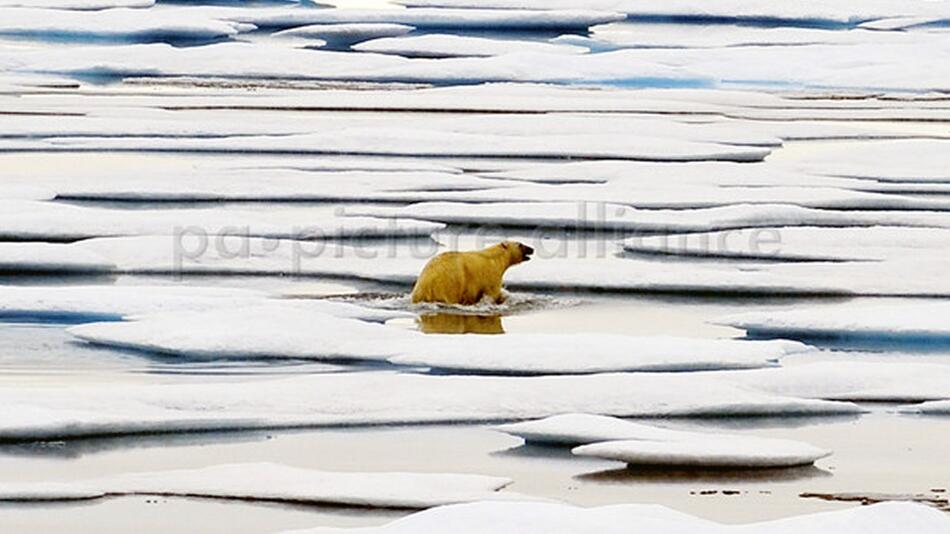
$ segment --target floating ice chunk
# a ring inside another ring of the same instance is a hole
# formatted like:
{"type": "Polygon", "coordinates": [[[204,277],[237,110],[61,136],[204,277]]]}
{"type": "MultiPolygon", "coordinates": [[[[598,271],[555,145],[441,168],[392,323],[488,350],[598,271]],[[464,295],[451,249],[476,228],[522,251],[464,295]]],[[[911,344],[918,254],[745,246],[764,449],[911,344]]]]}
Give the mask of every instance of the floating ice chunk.
{"type": "MultiPolygon", "coordinates": [[[[903,2],[892,0],[865,0],[843,4],[809,2],[790,5],[772,3],[767,0],[719,0],[715,2],[696,2],[692,0],[674,0],[658,5],[647,0],[598,0],[584,3],[590,9],[607,10],[627,13],[633,21],[663,21],[706,24],[738,21],[757,22],[768,25],[774,25],[783,23],[792,25],[821,26],[832,24],[851,25],[864,21],[886,17],[903,16],[918,14],[945,13],[950,9],[940,2],[903,2]]],[[[467,8],[472,7],[502,9],[562,9],[572,7],[576,2],[568,0],[401,0],[399,4],[411,7],[467,8]]]]}
{"type": "MultiPolygon", "coordinates": [[[[558,83],[615,84],[638,86],[710,86],[714,79],[659,60],[641,60],[630,55],[639,51],[628,50],[590,55],[541,54],[528,52],[483,58],[414,59],[382,54],[366,54],[300,49],[277,45],[230,42],[198,47],[175,48],[164,44],[58,49],[54,52],[43,50],[0,53],[0,69],[23,73],[52,73],[77,76],[92,75],[103,77],[154,76],[176,76],[401,82],[448,83],[521,81],[558,83]],[[242,57],[240,62],[230,61],[235,57],[242,57]]],[[[297,9],[296,13],[329,11],[297,9]]]]}
{"type": "MultiPolygon", "coordinates": [[[[631,532],[660,532],[672,534],[792,534],[804,532],[811,534],[840,534],[850,532],[866,534],[890,534],[907,530],[920,534],[943,534],[950,526],[950,521],[945,513],[928,506],[914,503],[885,503],[744,525],[722,525],[656,505],[616,505],[597,508],[582,508],[571,505],[546,503],[476,503],[440,507],[414,514],[379,527],[360,529],[361,534],[413,534],[443,531],[448,526],[457,534],[492,534],[502,532],[517,532],[521,534],[546,534],[552,532],[572,534],[623,534],[631,532]]],[[[352,528],[317,528],[298,532],[296,534],[352,534],[352,528]]]]}
{"type": "Polygon", "coordinates": [[[772,365],[782,356],[811,350],[805,346],[783,342],[772,346],[744,344],[733,340],[700,340],[677,338],[614,336],[599,334],[546,335],[539,334],[507,334],[503,336],[465,336],[462,340],[451,336],[429,336],[402,350],[402,354],[389,358],[392,363],[480,373],[520,374],[563,374],[623,371],[691,371],[702,370],[756,368],[772,365]]]}
{"type": "Polygon", "coordinates": [[[866,306],[836,305],[838,306],[785,311],[749,313],[721,318],[717,322],[746,330],[750,336],[783,336],[797,338],[859,339],[914,343],[942,341],[950,341],[950,326],[946,319],[950,313],[950,305],[943,302],[911,305],[866,306]]]}
{"type": "Polygon", "coordinates": [[[110,9],[98,11],[77,11],[0,7],[0,35],[45,38],[59,38],[101,40],[116,40],[132,42],[181,41],[207,41],[232,37],[240,33],[256,29],[253,25],[190,15],[169,10],[150,11],[146,14],[136,9],[110,9]]]}
{"type": "Polygon", "coordinates": [[[17,286],[0,286],[0,316],[5,317],[93,317],[116,320],[128,315],[166,311],[200,310],[214,308],[223,308],[262,302],[267,294],[249,290],[214,288],[163,286],[103,286],[39,287],[17,286]]]}
{"type": "MultiPolygon", "coordinates": [[[[167,171],[144,169],[132,176],[123,171],[79,172],[66,174],[58,173],[25,173],[8,176],[11,182],[42,183],[60,199],[159,200],[168,201],[223,200],[341,200],[345,201],[398,200],[428,198],[432,191],[447,191],[510,186],[505,182],[481,178],[467,174],[401,170],[397,171],[311,171],[292,169],[271,169],[265,167],[242,169],[195,169],[177,172],[170,176],[167,171]]],[[[296,224],[292,216],[284,222],[296,224]]],[[[350,223],[343,222],[342,228],[349,227],[350,223]]],[[[60,214],[69,214],[69,210],[61,210],[60,214]]],[[[252,164],[257,159],[250,159],[247,163],[252,164]]],[[[287,164],[294,160],[287,158],[287,164]]]]}
{"type": "MultiPolygon", "coordinates": [[[[322,131],[377,130],[384,136],[402,135],[408,141],[417,137],[424,146],[427,139],[437,135],[474,134],[485,136],[539,136],[566,135],[593,136],[648,131],[655,137],[720,144],[777,147],[782,145],[782,139],[761,128],[762,132],[751,132],[752,127],[743,123],[722,121],[693,123],[639,116],[603,114],[498,114],[488,121],[481,116],[416,115],[368,114],[357,117],[323,116],[312,117],[308,114],[294,114],[286,116],[259,117],[254,121],[221,119],[209,122],[201,116],[189,117],[179,112],[157,112],[153,110],[122,110],[120,117],[100,108],[94,108],[85,116],[62,117],[52,123],[47,116],[14,116],[5,121],[4,138],[91,137],[188,137],[209,138],[263,135],[309,134],[322,131]]],[[[394,147],[394,141],[389,140],[384,145],[394,147]]]]}
{"type": "Polygon", "coordinates": [[[645,440],[673,441],[679,439],[686,439],[702,434],[668,429],[606,416],[574,413],[558,415],[539,420],[511,423],[495,427],[496,430],[522,438],[528,443],[564,445],[574,446],[599,442],[636,439],[645,440]]]}
{"type": "MultiPolygon", "coordinates": [[[[806,346],[791,342],[761,342],[573,334],[568,335],[512,334],[501,336],[469,336],[429,335],[342,318],[349,309],[334,310],[331,303],[319,303],[331,307],[329,311],[317,305],[280,304],[184,314],[165,314],[125,323],[84,324],[70,329],[72,334],[83,340],[99,344],[192,357],[277,357],[282,358],[380,360],[402,365],[483,373],[527,375],[546,374],[582,374],[617,371],[673,371],[756,368],[773,365],[780,357],[810,350],[806,346]]],[[[352,306],[352,315],[371,313],[352,306]]],[[[389,318],[395,314],[380,311],[379,315],[389,318]]]]}
{"type": "Polygon", "coordinates": [[[943,140],[917,139],[846,143],[834,144],[806,155],[789,164],[800,170],[828,175],[864,178],[895,182],[950,182],[950,141],[943,140]]]}
{"type": "Polygon", "coordinates": [[[746,437],[725,439],[699,436],[689,440],[658,441],[648,440],[612,441],[583,445],[572,450],[573,455],[622,461],[634,465],[651,465],[726,468],[766,468],[808,466],[832,453],[798,441],[746,437]]]}
{"type": "MultiPolygon", "coordinates": [[[[151,7],[155,4],[155,0],[0,0],[0,8],[15,7],[54,9],[85,10],[97,10],[115,8],[144,8],[151,7]]],[[[149,15],[154,14],[150,12],[149,15]]]]}
{"type": "Polygon", "coordinates": [[[785,395],[802,398],[814,398],[860,402],[918,402],[950,398],[950,366],[937,364],[862,362],[819,362],[810,364],[730,374],[728,378],[739,384],[777,395],[785,395]]]}
{"type": "Polygon", "coordinates": [[[898,411],[907,414],[934,415],[950,415],[950,401],[946,400],[941,401],[935,401],[925,402],[915,405],[901,407],[898,411]]]}
{"type": "Polygon", "coordinates": [[[116,267],[113,263],[95,253],[73,245],[68,245],[41,243],[29,243],[1,242],[0,247],[0,272],[14,273],[35,272],[51,273],[56,272],[81,273],[106,273],[114,271],[116,267]]]}
{"type": "Polygon", "coordinates": [[[590,26],[623,20],[626,16],[614,12],[572,8],[557,10],[510,10],[478,9],[472,9],[268,9],[237,8],[206,10],[223,18],[244,22],[267,28],[286,28],[317,24],[383,23],[408,25],[420,29],[513,31],[587,30],[590,26]]]}
{"type": "Polygon", "coordinates": [[[944,245],[950,242],[950,230],[946,229],[871,226],[862,228],[778,227],[749,230],[734,230],[712,233],[636,237],[624,241],[624,249],[631,252],[679,256],[689,256],[797,261],[880,261],[905,258],[909,256],[939,259],[949,256],[944,245]]]}
{"type": "Polygon", "coordinates": [[[367,40],[401,36],[412,32],[415,28],[410,25],[386,23],[344,23],[342,24],[315,24],[293,28],[274,33],[274,37],[283,37],[322,41],[336,47],[347,47],[367,40]]]}
{"type": "Polygon", "coordinates": [[[355,45],[354,49],[360,51],[393,54],[405,57],[425,57],[430,58],[495,56],[514,53],[529,52],[553,54],[582,54],[587,52],[587,48],[563,44],[554,44],[532,41],[506,40],[446,34],[430,34],[414,37],[386,38],[372,40],[355,45]]]}
{"type": "Polygon", "coordinates": [[[343,154],[457,157],[507,157],[559,159],[582,158],[605,158],[656,161],[722,161],[751,162],[762,161],[770,152],[769,148],[737,146],[641,136],[598,135],[594,134],[519,136],[457,133],[430,130],[391,129],[387,130],[353,128],[335,132],[296,135],[214,138],[93,137],[85,138],[55,138],[32,141],[20,140],[0,140],[0,151],[29,149],[43,151],[111,151],[234,153],[285,154],[343,154]]]}
{"type": "Polygon", "coordinates": [[[40,440],[105,435],[232,429],[315,427],[319,426],[501,421],[547,417],[561,413],[580,412],[621,416],[776,416],[852,414],[863,411],[850,403],[780,397],[737,386],[719,378],[688,373],[633,373],[556,377],[510,377],[434,376],[406,373],[362,372],[247,381],[123,386],[81,386],[59,389],[4,386],[0,391],[0,400],[6,408],[0,418],[0,436],[5,440],[40,440]]]}
{"type": "Polygon", "coordinates": [[[828,456],[831,452],[801,442],[753,437],[741,435],[678,431],[602,416],[583,414],[567,414],[536,421],[508,424],[496,428],[501,431],[521,437],[527,442],[572,445],[584,445],[573,450],[576,455],[618,460],[633,464],[708,467],[790,467],[810,464],[819,459],[828,456]]]}
{"type": "Polygon", "coordinates": [[[0,239],[69,241],[102,236],[164,235],[186,236],[199,234],[204,236],[233,235],[305,239],[369,238],[390,237],[426,237],[443,228],[442,224],[417,221],[376,219],[365,217],[316,217],[300,212],[281,214],[224,209],[164,210],[129,210],[81,207],[55,203],[10,201],[0,200],[0,239]]]}
{"type": "MultiPolygon", "coordinates": [[[[53,501],[87,499],[126,495],[156,495],[296,503],[322,504],[384,508],[406,508],[417,509],[464,502],[519,498],[517,494],[495,493],[510,483],[509,479],[482,475],[426,473],[327,472],[268,463],[217,465],[203,468],[123,474],[71,483],[0,483],[0,500],[35,501],[53,501]]],[[[520,500],[530,499],[520,495],[520,500]]]]}
{"type": "Polygon", "coordinates": [[[396,311],[371,309],[349,304],[324,301],[287,301],[269,298],[268,294],[251,290],[187,286],[120,286],[99,285],[59,287],[0,286],[0,318],[47,318],[117,320],[137,315],[167,312],[172,316],[186,313],[213,309],[222,310],[277,302],[284,303],[285,309],[298,310],[302,313],[319,313],[368,321],[379,322],[398,317],[405,317],[411,314],[396,311]]]}
{"type": "MultiPolygon", "coordinates": [[[[821,227],[891,225],[950,228],[950,214],[934,212],[854,211],[820,210],[785,204],[742,204],[703,209],[645,210],[612,203],[526,202],[469,203],[457,202],[428,202],[399,207],[357,208],[351,213],[379,217],[390,217],[427,220],[451,224],[480,225],[525,228],[551,228],[653,232],[696,232],[782,226],[817,226],[821,227]]],[[[686,253],[676,247],[682,242],[688,243],[697,238],[685,235],[669,238],[670,253],[686,253]]],[[[654,241],[640,238],[638,245],[643,246],[654,241]]],[[[770,235],[763,233],[760,241],[766,241],[770,235]]]]}

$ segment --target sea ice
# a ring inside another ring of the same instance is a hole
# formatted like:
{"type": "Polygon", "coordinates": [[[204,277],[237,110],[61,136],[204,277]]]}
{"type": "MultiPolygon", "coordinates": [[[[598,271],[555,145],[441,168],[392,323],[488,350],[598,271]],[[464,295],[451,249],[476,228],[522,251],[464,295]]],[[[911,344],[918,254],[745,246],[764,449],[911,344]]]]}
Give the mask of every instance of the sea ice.
{"type": "MultiPolygon", "coordinates": [[[[924,505],[913,503],[887,503],[742,525],[722,525],[656,505],[638,504],[615,505],[596,508],[582,508],[564,504],[544,503],[473,503],[434,508],[376,527],[359,529],[361,534],[413,534],[442,531],[448,528],[457,534],[495,534],[499,533],[544,534],[555,532],[570,534],[625,534],[631,532],[660,532],[670,534],[796,534],[804,532],[811,534],[892,534],[896,532],[913,532],[917,534],[944,534],[950,526],[950,520],[945,513],[924,505]]],[[[295,534],[351,534],[354,529],[326,527],[300,531],[295,534]]]]}
{"type": "Polygon", "coordinates": [[[630,252],[683,256],[800,261],[883,261],[910,257],[940,259],[949,257],[944,244],[950,243],[950,229],[872,226],[863,228],[778,227],[708,233],[637,237],[624,241],[624,249],[630,252]]]}
{"type": "Polygon", "coordinates": [[[165,314],[155,317],[142,317],[133,322],[85,324],[69,330],[80,339],[98,344],[191,357],[270,357],[339,360],[382,360],[401,365],[480,373],[528,375],[537,374],[580,374],[619,371],[677,371],[756,368],[774,365],[780,357],[810,350],[807,346],[792,342],[760,342],[651,337],[615,336],[587,334],[510,334],[502,336],[474,336],[428,335],[393,327],[375,325],[344,318],[346,313],[332,309],[333,303],[291,303],[209,311],[208,312],[165,314]]]}
{"type": "Polygon", "coordinates": [[[0,0],[0,7],[19,7],[53,9],[88,10],[97,10],[115,8],[146,8],[151,7],[155,4],[155,0],[0,0]]]}
{"type": "Polygon", "coordinates": [[[633,373],[554,377],[435,376],[405,373],[367,371],[358,373],[298,375],[290,378],[179,384],[92,386],[81,385],[58,389],[6,385],[0,389],[0,401],[5,408],[0,419],[0,439],[22,441],[75,438],[87,436],[207,430],[310,427],[320,426],[500,421],[546,417],[562,413],[579,412],[627,417],[835,415],[861,413],[861,408],[849,403],[781,397],[762,393],[716,378],[716,374],[676,373],[633,373]]]}
{"type": "Polygon", "coordinates": [[[253,25],[209,18],[193,16],[166,10],[110,9],[94,11],[60,10],[0,7],[0,35],[20,37],[68,39],[115,40],[130,42],[185,41],[207,41],[232,37],[240,33],[256,29],[253,25]]]}
{"type": "MultiPolygon", "coordinates": [[[[368,507],[417,509],[464,502],[519,498],[518,494],[495,493],[512,482],[505,478],[468,474],[357,472],[328,472],[269,463],[227,464],[200,468],[141,473],[130,473],[67,483],[0,483],[0,500],[33,501],[55,501],[86,500],[111,496],[152,495],[228,499],[368,507]]],[[[530,498],[520,495],[521,500],[530,498]]]]}
{"type": "Polygon", "coordinates": [[[798,441],[747,437],[731,437],[727,439],[698,436],[694,439],[665,441],[644,440],[611,441],[584,445],[572,449],[573,455],[622,461],[632,465],[652,465],[712,468],[771,468],[804,466],[830,455],[830,452],[798,441]]]}
{"type": "Polygon", "coordinates": [[[393,54],[405,57],[426,57],[430,58],[495,56],[506,54],[528,52],[556,54],[582,54],[587,52],[587,48],[563,44],[556,44],[531,41],[503,40],[479,37],[444,34],[430,34],[421,36],[377,39],[358,44],[353,47],[357,51],[393,54]]]}
{"type": "Polygon", "coordinates": [[[845,361],[837,362],[832,361],[790,366],[766,370],[755,370],[721,376],[743,386],[778,395],[786,395],[799,398],[810,398],[859,402],[898,402],[903,403],[950,399],[950,366],[938,364],[845,361]]]}
{"type": "Polygon", "coordinates": [[[402,237],[426,237],[443,228],[442,224],[419,221],[357,217],[318,217],[298,212],[270,214],[263,211],[249,211],[215,208],[206,209],[128,210],[73,206],[59,203],[8,201],[0,200],[0,239],[69,241],[97,237],[145,235],[179,235],[199,229],[205,235],[238,235],[282,238],[315,239],[402,237]]]}
{"type": "Polygon", "coordinates": [[[60,272],[77,274],[84,273],[90,274],[113,272],[116,267],[113,263],[95,253],[73,245],[27,242],[0,242],[0,272],[14,273],[35,272],[42,272],[47,273],[60,272]]]}
{"type": "Polygon", "coordinates": [[[341,24],[315,24],[297,27],[277,32],[272,35],[276,37],[294,38],[307,40],[310,45],[316,42],[321,42],[337,48],[344,48],[367,40],[401,36],[411,32],[416,28],[403,24],[381,23],[343,23],[341,24]]]}
{"type": "Polygon", "coordinates": [[[950,340],[950,326],[946,319],[950,314],[950,304],[937,302],[923,304],[876,306],[837,305],[832,307],[812,308],[784,311],[746,313],[722,318],[715,322],[746,330],[750,336],[781,336],[810,339],[821,338],[878,340],[884,342],[926,343],[950,340]]]}

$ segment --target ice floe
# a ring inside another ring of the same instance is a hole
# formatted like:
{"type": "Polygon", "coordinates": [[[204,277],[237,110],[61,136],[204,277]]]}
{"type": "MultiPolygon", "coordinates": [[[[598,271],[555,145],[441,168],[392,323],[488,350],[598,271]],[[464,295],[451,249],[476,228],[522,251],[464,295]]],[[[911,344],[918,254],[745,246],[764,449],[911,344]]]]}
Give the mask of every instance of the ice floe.
{"type": "Polygon", "coordinates": [[[60,272],[64,273],[83,274],[108,273],[114,271],[116,267],[113,263],[93,252],[71,245],[39,243],[0,242],[0,272],[15,273],[27,273],[31,272],[54,273],[60,272]]]}
{"type": "Polygon", "coordinates": [[[584,414],[565,414],[540,420],[502,425],[496,429],[523,438],[526,442],[565,445],[582,445],[573,449],[573,454],[624,461],[631,464],[706,467],[760,468],[771,467],[791,467],[810,464],[832,453],[802,442],[742,435],[679,431],[603,416],[584,414]]]}
{"type": "MultiPolygon", "coordinates": [[[[93,479],[61,483],[0,483],[0,501],[56,501],[87,500],[112,496],[151,495],[193,497],[349,506],[417,509],[464,502],[519,498],[519,494],[495,493],[512,482],[505,478],[466,474],[375,472],[328,472],[269,463],[225,464],[199,468],[140,473],[128,473],[93,479]]],[[[530,499],[521,495],[520,500],[530,499]]]]}
{"type": "MultiPolygon", "coordinates": [[[[723,525],[656,505],[636,504],[615,505],[597,508],[582,508],[564,504],[542,503],[473,503],[434,508],[378,527],[359,529],[364,534],[414,534],[444,530],[448,524],[456,534],[490,534],[502,532],[517,532],[521,534],[544,534],[552,532],[571,534],[619,534],[631,532],[660,532],[676,534],[791,534],[806,532],[813,534],[838,534],[852,532],[867,534],[890,534],[906,530],[921,534],[941,534],[950,528],[950,522],[945,513],[924,505],[912,503],[887,503],[742,525],[723,525]]],[[[346,534],[353,529],[325,527],[300,531],[296,534],[346,534]]]]}
{"type": "Polygon", "coordinates": [[[355,217],[316,216],[303,212],[294,212],[279,214],[214,208],[210,209],[128,210],[73,206],[59,203],[8,201],[0,200],[0,239],[65,241],[107,236],[154,235],[180,235],[199,232],[205,236],[234,235],[305,239],[372,238],[389,237],[426,237],[443,228],[442,224],[417,221],[355,217]]]}
{"type": "Polygon", "coordinates": [[[572,449],[573,455],[622,461],[632,465],[671,466],[713,468],[769,468],[805,466],[829,455],[831,452],[798,441],[747,437],[722,439],[717,437],[697,435],[694,439],[665,441],[645,440],[610,441],[585,445],[572,449]]]}
{"type": "Polygon", "coordinates": [[[223,312],[241,307],[257,306],[266,308],[268,304],[280,303],[287,309],[303,315],[318,313],[335,317],[359,319],[364,321],[379,322],[398,317],[406,317],[410,314],[393,310],[372,309],[345,303],[316,300],[298,301],[281,300],[259,291],[234,288],[218,288],[194,286],[125,286],[98,285],[88,286],[78,285],[69,287],[0,286],[0,317],[13,318],[60,318],[86,320],[118,320],[146,314],[168,313],[172,318],[187,313],[214,309],[223,312]]]}
{"type": "Polygon", "coordinates": [[[82,11],[0,7],[0,35],[20,37],[65,39],[116,40],[132,42],[179,41],[206,41],[232,37],[240,33],[256,29],[253,25],[209,18],[199,17],[164,10],[144,12],[138,9],[110,9],[98,11],[82,11]]]}
{"type": "MultiPolygon", "coordinates": [[[[693,0],[675,0],[658,4],[645,0],[599,0],[585,3],[587,8],[621,12],[629,15],[632,21],[651,21],[707,24],[740,21],[770,25],[789,25],[822,26],[830,24],[845,25],[854,25],[864,21],[888,17],[936,14],[947,14],[950,9],[942,2],[902,2],[894,0],[862,0],[858,2],[838,3],[807,2],[794,4],[777,4],[764,0],[736,0],[709,2],[697,2],[693,0]]],[[[577,4],[571,0],[399,0],[400,4],[412,7],[433,7],[456,8],[473,7],[503,9],[563,9],[577,4]]]]}
{"type": "Polygon", "coordinates": [[[944,400],[942,401],[931,401],[915,405],[900,407],[899,412],[907,414],[932,415],[950,415],[950,401],[944,400]]]}
{"type": "Polygon", "coordinates": [[[20,140],[0,140],[0,151],[32,150],[49,151],[113,151],[291,154],[341,154],[425,156],[552,158],[560,159],[581,158],[605,158],[656,161],[724,161],[747,162],[762,161],[770,152],[769,148],[736,146],[642,136],[598,135],[594,134],[518,136],[458,133],[432,130],[348,128],[337,132],[295,135],[204,138],[102,137],[70,138],[53,138],[34,141],[20,140]]]}
{"type": "MultiPolygon", "coordinates": [[[[543,54],[528,52],[483,58],[455,58],[437,59],[409,58],[380,54],[364,54],[291,48],[274,44],[229,42],[199,47],[176,48],[166,44],[131,45],[120,47],[78,47],[54,51],[10,51],[0,54],[0,69],[20,73],[52,73],[65,75],[116,78],[135,76],[184,76],[238,78],[258,78],[438,83],[503,82],[509,81],[649,86],[710,86],[714,79],[680,66],[671,66],[662,59],[640,59],[631,56],[640,51],[626,50],[588,55],[543,54]],[[241,62],[228,60],[240,56],[241,62]]],[[[327,10],[295,10],[319,12],[327,10]]]]}
{"type": "Polygon", "coordinates": [[[321,426],[499,421],[548,417],[562,413],[579,412],[627,417],[836,415],[861,413],[860,407],[850,403],[782,397],[761,393],[717,378],[689,373],[631,373],[557,377],[436,376],[389,372],[361,372],[329,375],[314,374],[278,379],[155,385],[77,386],[59,389],[10,386],[0,387],[0,399],[7,408],[0,420],[0,439],[22,441],[71,438],[86,436],[233,429],[316,427],[321,426]]]}
{"type": "MultiPolygon", "coordinates": [[[[331,360],[380,360],[402,365],[478,373],[527,375],[548,374],[581,374],[617,371],[674,371],[757,368],[774,365],[780,357],[810,350],[807,346],[792,342],[760,342],[582,334],[510,334],[502,336],[470,336],[430,335],[343,318],[349,309],[335,310],[332,303],[323,302],[321,307],[310,303],[273,304],[208,312],[165,314],[155,317],[141,317],[132,322],[87,324],[69,329],[72,334],[83,340],[99,344],[191,357],[268,357],[331,360]]],[[[350,305],[355,315],[372,313],[350,305]]]]}
{"type": "Polygon", "coordinates": [[[623,20],[624,15],[613,12],[571,8],[556,10],[511,10],[479,9],[470,9],[294,9],[206,8],[182,9],[183,12],[209,13],[224,18],[252,24],[265,28],[287,28],[318,24],[388,23],[407,25],[420,29],[514,31],[586,30],[589,26],[623,20]]]}
{"type": "Polygon", "coordinates": [[[53,9],[86,10],[95,10],[115,8],[146,8],[151,7],[155,4],[155,0],[0,0],[0,7],[4,8],[9,7],[19,7],[53,9]]]}
{"type": "MultiPolygon", "coordinates": [[[[649,210],[632,208],[625,205],[608,203],[562,202],[501,202],[479,203],[449,202],[426,202],[400,207],[354,208],[351,213],[379,217],[392,217],[433,221],[451,224],[529,228],[555,228],[639,232],[703,232],[713,230],[801,226],[834,227],[889,225],[912,227],[933,227],[950,228],[950,215],[939,212],[924,212],[821,210],[786,204],[743,204],[701,209],[649,210]]],[[[698,239],[692,235],[668,237],[670,253],[684,253],[688,251],[676,249],[680,243],[689,243],[698,239]]],[[[631,242],[630,248],[647,247],[653,242],[642,238],[636,242],[631,242]]],[[[770,236],[761,233],[763,240],[770,236]]]]}
{"type": "Polygon", "coordinates": [[[680,256],[784,260],[789,261],[882,261],[909,257],[941,259],[948,256],[945,245],[950,242],[950,229],[871,226],[863,228],[776,227],[708,233],[637,237],[625,240],[625,250],[632,252],[680,256]]]}
{"type": "Polygon", "coordinates": [[[316,24],[301,26],[273,33],[274,37],[298,38],[312,41],[321,41],[334,47],[348,47],[360,42],[369,40],[401,36],[411,32],[416,28],[403,24],[381,23],[344,23],[340,24],[316,24]]]}
{"type": "Polygon", "coordinates": [[[730,374],[729,379],[739,384],[777,395],[786,395],[801,398],[815,398],[861,402],[920,402],[950,398],[950,366],[938,364],[843,361],[839,362],[821,362],[763,370],[751,370],[747,372],[730,374]]]}
{"type": "Polygon", "coordinates": [[[494,56],[506,54],[528,52],[555,54],[581,54],[587,52],[587,48],[565,44],[557,44],[532,41],[503,40],[487,38],[446,34],[430,34],[421,36],[377,39],[357,44],[352,48],[359,51],[393,54],[405,57],[426,57],[430,58],[494,56]]]}
{"type": "MultiPolygon", "coordinates": [[[[9,176],[10,183],[42,183],[58,199],[156,200],[171,201],[221,200],[372,201],[427,199],[432,195],[431,191],[444,191],[506,187],[509,183],[482,178],[469,174],[400,170],[396,171],[316,170],[253,168],[256,157],[247,161],[251,167],[244,169],[207,169],[198,167],[175,172],[145,169],[133,175],[123,170],[114,171],[63,173],[58,172],[16,173],[9,176]]],[[[293,223],[306,213],[275,219],[293,223]]],[[[85,213],[57,207],[59,214],[85,213]]],[[[294,158],[285,158],[285,164],[293,166],[294,158]]],[[[341,229],[350,225],[342,220],[341,229]]]]}
{"type": "Polygon", "coordinates": [[[839,305],[828,307],[783,311],[750,313],[721,318],[717,322],[746,330],[750,336],[783,336],[797,338],[817,338],[877,340],[888,342],[923,343],[945,341],[950,341],[950,326],[946,319],[950,313],[950,304],[936,302],[927,304],[874,306],[839,305]]]}
{"type": "Polygon", "coordinates": [[[947,167],[950,162],[950,141],[934,140],[891,140],[857,143],[845,143],[832,145],[804,156],[790,164],[799,169],[820,174],[870,179],[887,182],[950,182],[950,172],[947,167]]]}

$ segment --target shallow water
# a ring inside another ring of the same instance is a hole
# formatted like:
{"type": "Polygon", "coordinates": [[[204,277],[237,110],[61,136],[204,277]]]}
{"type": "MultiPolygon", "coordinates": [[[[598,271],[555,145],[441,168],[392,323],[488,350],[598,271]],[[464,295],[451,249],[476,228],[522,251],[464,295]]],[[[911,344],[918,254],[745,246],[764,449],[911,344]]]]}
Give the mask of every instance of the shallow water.
{"type": "MultiPolygon", "coordinates": [[[[90,478],[114,473],[198,467],[221,462],[280,462],[295,466],[341,471],[403,471],[472,473],[507,476],[515,480],[508,490],[590,506],[629,502],[658,503],[709,519],[733,524],[847,507],[852,505],[797,497],[802,492],[864,492],[917,493],[948,486],[950,464],[941,461],[950,432],[950,419],[894,416],[877,407],[877,412],[860,418],[668,421],[658,423],[673,428],[725,431],[766,437],[798,439],[835,450],[835,454],[812,467],[787,470],[693,472],[627,469],[619,462],[573,457],[564,449],[521,445],[521,440],[478,426],[434,426],[283,432],[260,432],[88,440],[43,446],[0,446],[0,481],[36,481],[90,478]],[[901,436],[897,447],[892,436],[901,436]]],[[[401,513],[333,508],[248,504],[196,499],[128,497],[89,503],[53,505],[3,505],[4,524],[31,531],[69,521],[76,532],[117,531],[130,528],[151,533],[181,523],[181,518],[195,516],[196,531],[255,532],[323,525],[383,524],[401,513]],[[216,518],[214,524],[203,523],[199,516],[216,518]],[[178,516],[178,522],[169,521],[168,514],[178,516]]]]}

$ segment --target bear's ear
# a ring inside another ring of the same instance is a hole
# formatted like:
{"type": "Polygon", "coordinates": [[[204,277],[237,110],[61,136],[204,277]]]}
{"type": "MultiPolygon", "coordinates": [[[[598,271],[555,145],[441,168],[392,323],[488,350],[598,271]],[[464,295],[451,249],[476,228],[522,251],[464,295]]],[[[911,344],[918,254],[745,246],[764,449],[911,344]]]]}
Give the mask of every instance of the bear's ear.
{"type": "Polygon", "coordinates": [[[500,245],[502,248],[506,249],[506,250],[510,248],[510,243],[506,241],[505,242],[501,242],[500,245]]]}

